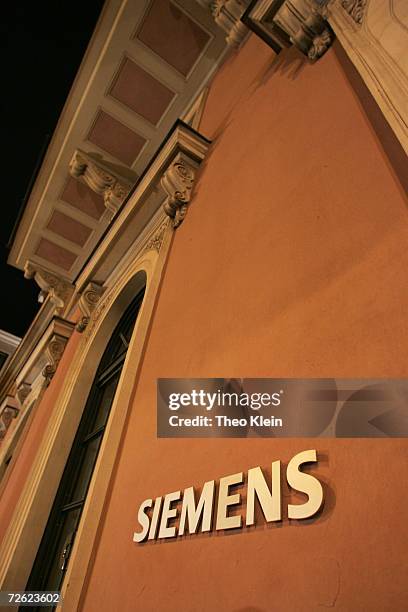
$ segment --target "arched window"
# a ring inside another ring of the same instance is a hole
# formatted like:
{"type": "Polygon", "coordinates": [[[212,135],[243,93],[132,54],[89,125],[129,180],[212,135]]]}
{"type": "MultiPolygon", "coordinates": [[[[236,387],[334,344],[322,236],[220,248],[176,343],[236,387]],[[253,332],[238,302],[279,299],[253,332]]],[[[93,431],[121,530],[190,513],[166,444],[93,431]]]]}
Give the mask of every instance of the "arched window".
{"type": "Polygon", "coordinates": [[[119,379],[134,326],[144,296],[144,288],[132,302],[123,315],[110,340],[101,359],[64,471],[27,585],[26,590],[59,590],[64,577],[87,493],[119,379]]]}

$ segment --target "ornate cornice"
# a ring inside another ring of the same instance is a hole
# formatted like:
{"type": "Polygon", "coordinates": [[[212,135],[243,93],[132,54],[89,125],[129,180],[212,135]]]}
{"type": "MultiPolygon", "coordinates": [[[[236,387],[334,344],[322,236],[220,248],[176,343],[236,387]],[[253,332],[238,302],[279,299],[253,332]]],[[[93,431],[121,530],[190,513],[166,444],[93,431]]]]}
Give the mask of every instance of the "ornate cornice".
{"type": "Polygon", "coordinates": [[[190,202],[192,188],[194,183],[195,175],[195,168],[191,163],[187,155],[183,153],[179,153],[164,173],[161,180],[161,184],[168,195],[168,197],[163,205],[164,210],[169,217],[173,219],[173,223],[174,227],[178,227],[181,223],[186,215],[188,203],[190,202]]]}
{"type": "MultiPolygon", "coordinates": [[[[118,214],[107,229],[86,265],[76,279],[76,283],[79,288],[85,287],[90,278],[107,279],[109,274],[115,274],[120,261],[127,260],[130,248],[140,245],[140,251],[135,252],[135,256],[141,253],[146,243],[150,238],[150,233],[157,225],[150,226],[150,222],[158,213],[157,224],[162,222],[158,215],[165,204],[166,213],[171,219],[173,224],[177,226],[185,215],[187,205],[191,198],[191,189],[195,173],[205,157],[211,144],[209,140],[179,119],[173,126],[144,173],[140,178],[118,214]]],[[[92,321],[97,313],[93,312],[92,321]]],[[[104,295],[102,303],[107,299],[104,295]]],[[[99,303],[97,311],[102,307],[99,303]]]]}
{"type": "Polygon", "coordinates": [[[367,0],[341,0],[340,3],[342,7],[358,25],[362,24],[364,19],[365,11],[367,0]]]}
{"type": "Polygon", "coordinates": [[[81,179],[96,193],[102,196],[106,207],[114,216],[129,193],[131,186],[129,182],[115,173],[101,162],[97,162],[84,151],[77,149],[74,154],[69,165],[69,171],[72,176],[77,179],[81,179]]]}
{"type": "Polygon", "coordinates": [[[63,310],[72,294],[74,289],[72,284],[54,273],[47,270],[35,262],[27,261],[24,270],[24,274],[25,278],[35,280],[43,292],[49,295],[52,302],[58,310],[63,310]]]}
{"type": "Polygon", "coordinates": [[[92,314],[98,303],[105,289],[100,285],[91,281],[81,295],[79,300],[78,305],[83,315],[76,326],[76,330],[81,333],[86,329],[92,314]]]}

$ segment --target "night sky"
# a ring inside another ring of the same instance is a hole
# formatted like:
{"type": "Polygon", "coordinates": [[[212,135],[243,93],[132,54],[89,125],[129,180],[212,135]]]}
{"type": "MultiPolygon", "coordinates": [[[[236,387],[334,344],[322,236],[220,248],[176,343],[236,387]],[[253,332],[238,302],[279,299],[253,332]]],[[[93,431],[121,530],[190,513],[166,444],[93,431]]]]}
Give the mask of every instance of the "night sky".
{"type": "Polygon", "coordinates": [[[48,138],[53,132],[103,6],[103,0],[88,0],[64,2],[51,1],[35,2],[27,0],[2,4],[1,26],[1,39],[3,47],[1,109],[3,137],[3,189],[0,230],[1,256],[0,262],[2,293],[0,316],[0,329],[23,337],[39,308],[37,300],[39,288],[34,281],[25,280],[23,272],[7,265],[7,245],[31,179],[48,138]]]}

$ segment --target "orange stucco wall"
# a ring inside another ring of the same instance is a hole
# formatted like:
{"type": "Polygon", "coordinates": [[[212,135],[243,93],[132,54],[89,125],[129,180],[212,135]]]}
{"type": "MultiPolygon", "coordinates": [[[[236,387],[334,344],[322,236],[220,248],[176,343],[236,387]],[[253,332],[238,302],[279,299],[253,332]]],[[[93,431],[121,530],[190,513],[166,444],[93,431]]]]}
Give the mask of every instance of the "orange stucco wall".
{"type": "Polygon", "coordinates": [[[15,461],[7,468],[11,472],[5,474],[6,482],[0,498],[0,541],[2,540],[6,531],[35,458],[51,413],[62,388],[67,371],[72,361],[81,338],[80,334],[74,332],[68,342],[56,372],[49,386],[45,391],[41,399],[34,408],[34,412],[30,418],[29,425],[23,433],[23,438],[20,443],[20,449],[15,461]]]}
{"type": "Polygon", "coordinates": [[[293,49],[276,58],[267,46],[253,35],[242,50],[222,67],[212,86],[200,130],[214,141],[204,165],[187,218],[176,233],[161,290],[89,582],[83,609],[89,612],[102,610],[267,612],[277,610],[402,610],[408,606],[407,560],[408,526],[406,515],[408,492],[403,482],[408,456],[406,440],[224,440],[156,440],[156,377],[278,377],[394,377],[407,375],[406,274],[408,267],[408,232],[407,201],[393,166],[335,48],[313,66],[305,63],[293,49]],[[243,533],[191,536],[179,540],[139,545],[131,542],[140,501],[193,485],[258,465],[268,468],[272,460],[286,461],[306,448],[317,448],[322,460],[317,472],[326,483],[326,506],[321,516],[304,524],[261,525],[243,533]]]}

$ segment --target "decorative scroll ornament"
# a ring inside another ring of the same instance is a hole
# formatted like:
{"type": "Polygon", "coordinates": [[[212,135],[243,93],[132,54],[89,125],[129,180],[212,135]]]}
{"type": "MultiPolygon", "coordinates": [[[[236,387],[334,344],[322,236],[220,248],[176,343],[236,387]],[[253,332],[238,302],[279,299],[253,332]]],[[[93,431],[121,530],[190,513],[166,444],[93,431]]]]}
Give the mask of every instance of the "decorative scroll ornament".
{"type": "Polygon", "coordinates": [[[31,391],[31,385],[27,383],[21,383],[18,387],[16,393],[16,397],[21,407],[31,391]]]}
{"type": "Polygon", "coordinates": [[[104,289],[101,285],[91,282],[87,286],[83,292],[79,300],[78,305],[83,315],[79,321],[76,326],[76,330],[81,333],[85,330],[89,322],[90,318],[104,291],[104,289]]]}
{"type": "Polygon", "coordinates": [[[42,374],[45,379],[45,386],[48,386],[52,379],[55,373],[64,351],[67,343],[67,338],[56,334],[54,334],[50,339],[45,350],[46,357],[48,364],[43,368],[42,374]]]}
{"type": "Polygon", "coordinates": [[[351,17],[357,24],[361,25],[364,19],[365,9],[368,0],[341,0],[341,5],[344,9],[351,17]]]}
{"type": "Polygon", "coordinates": [[[150,240],[146,244],[143,249],[143,253],[147,252],[151,250],[155,250],[159,254],[164,237],[166,229],[168,225],[168,219],[167,221],[161,225],[150,240]]]}
{"type": "Polygon", "coordinates": [[[58,310],[62,310],[66,305],[73,292],[73,286],[67,281],[63,279],[39,265],[28,260],[24,269],[24,274],[25,278],[35,280],[43,292],[49,295],[52,302],[58,310]]]}
{"type": "Polygon", "coordinates": [[[240,19],[250,4],[252,0],[215,0],[211,4],[211,11],[215,21],[227,34],[226,39],[227,43],[234,47],[238,47],[248,33],[248,29],[240,19]]]}
{"type": "Polygon", "coordinates": [[[97,162],[86,153],[79,149],[75,151],[70,163],[69,167],[70,175],[77,179],[81,179],[96,193],[103,197],[106,208],[111,211],[114,216],[118,210],[128,195],[130,191],[131,186],[124,178],[117,175],[101,163],[97,162]]]}
{"type": "Polygon", "coordinates": [[[108,294],[104,296],[103,300],[99,300],[98,304],[94,310],[91,318],[89,324],[86,329],[86,333],[84,334],[86,341],[90,338],[98,322],[102,315],[109,305],[113,298],[115,294],[112,289],[108,294]]]}
{"type": "Polygon", "coordinates": [[[179,153],[165,172],[161,180],[161,183],[168,196],[163,206],[164,210],[169,217],[173,219],[173,226],[176,228],[181,224],[186,214],[189,201],[191,197],[191,191],[194,183],[195,175],[195,170],[190,161],[183,153],[179,153]]]}

